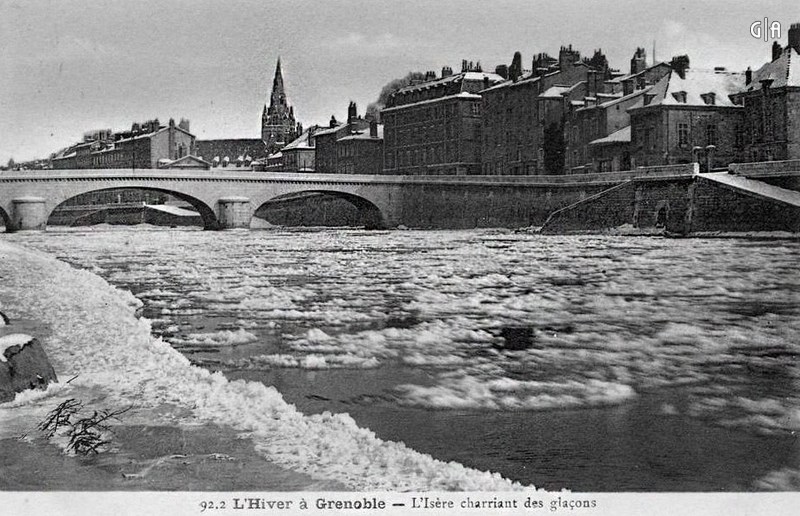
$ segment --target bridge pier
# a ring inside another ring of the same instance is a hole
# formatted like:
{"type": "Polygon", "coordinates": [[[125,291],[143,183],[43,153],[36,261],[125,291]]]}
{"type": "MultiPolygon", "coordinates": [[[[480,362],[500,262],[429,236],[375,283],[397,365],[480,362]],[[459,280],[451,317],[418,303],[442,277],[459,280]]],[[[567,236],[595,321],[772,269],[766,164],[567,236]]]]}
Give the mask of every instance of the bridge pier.
{"type": "Polygon", "coordinates": [[[12,208],[10,216],[10,227],[6,229],[10,232],[16,231],[45,230],[48,217],[48,212],[46,208],[46,199],[38,197],[21,197],[12,199],[12,208]]]}
{"type": "Polygon", "coordinates": [[[225,197],[218,200],[219,205],[218,214],[219,229],[249,228],[253,212],[249,198],[243,197],[225,197]]]}

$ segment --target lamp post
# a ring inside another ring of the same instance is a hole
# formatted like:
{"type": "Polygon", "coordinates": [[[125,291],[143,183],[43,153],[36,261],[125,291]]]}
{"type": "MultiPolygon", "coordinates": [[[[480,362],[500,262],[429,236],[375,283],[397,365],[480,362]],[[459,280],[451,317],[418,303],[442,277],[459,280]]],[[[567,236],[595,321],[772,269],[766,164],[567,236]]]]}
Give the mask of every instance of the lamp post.
{"type": "Polygon", "coordinates": [[[712,168],[713,161],[713,157],[716,150],[716,145],[708,145],[705,149],[706,153],[707,167],[707,172],[711,172],[712,168]]]}

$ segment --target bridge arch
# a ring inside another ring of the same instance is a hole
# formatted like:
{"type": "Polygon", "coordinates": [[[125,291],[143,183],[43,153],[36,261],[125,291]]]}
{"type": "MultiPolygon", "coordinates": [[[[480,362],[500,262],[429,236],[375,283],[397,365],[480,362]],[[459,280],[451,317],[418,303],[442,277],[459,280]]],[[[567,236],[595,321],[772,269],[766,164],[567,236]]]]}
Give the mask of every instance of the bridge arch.
{"type": "Polygon", "coordinates": [[[254,204],[253,216],[269,204],[300,194],[322,194],[337,198],[342,199],[352,204],[358,211],[359,217],[366,229],[385,229],[387,225],[385,216],[377,205],[368,199],[364,197],[354,194],[335,190],[319,189],[309,189],[307,190],[299,190],[277,194],[254,204]]]}
{"type": "Polygon", "coordinates": [[[64,205],[71,200],[81,196],[95,193],[112,192],[126,190],[147,191],[170,195],[187,203],[193,207],[198,213],[202,220],[204,229],[218,229],[219,225],[217,216],[213,208],[200,199],[174,189],[158,187],[125,185],[126,186],[104,187],[92,189],[90,188],[70,195],[56,206],[47,214],[48,220],[56,209],[64,205]]]}

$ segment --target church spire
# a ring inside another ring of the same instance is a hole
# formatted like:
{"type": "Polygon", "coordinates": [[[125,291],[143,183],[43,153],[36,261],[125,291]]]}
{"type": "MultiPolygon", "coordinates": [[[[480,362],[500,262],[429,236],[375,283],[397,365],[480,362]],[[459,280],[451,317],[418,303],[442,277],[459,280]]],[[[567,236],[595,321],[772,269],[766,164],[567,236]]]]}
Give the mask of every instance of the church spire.
{"type": "Polygon", "coordinates": [[[293,109],[288,103],[283,80],[280,57],[278,57],[276,65],[269,105],[262,114],[262,137],[270,152],[274,152],[297,137],[296,130],[296,122],[293,109]]]}
{"type": "Polygon", "coordinates": [[[278,57],[273,83],[270,103],[270,107],[284,106],[287,105],[282,74],[280,57],[278,57]]]}

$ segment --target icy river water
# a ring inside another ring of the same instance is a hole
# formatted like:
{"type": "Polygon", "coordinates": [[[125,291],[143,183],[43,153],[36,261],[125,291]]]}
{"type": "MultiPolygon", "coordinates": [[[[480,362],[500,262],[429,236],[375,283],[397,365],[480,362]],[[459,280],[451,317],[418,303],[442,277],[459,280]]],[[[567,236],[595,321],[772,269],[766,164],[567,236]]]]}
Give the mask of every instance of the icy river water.
{"type": "Polygon", "coordinates": [[[271,384],[303,413],[346,413],[385,440],[400,441],[418,451],[538,487],[584,491],[688,491],[753,490],[800,487],[800,339],[800,240],[623,238],[598,236],[548,237],[496,230],[452,231],[273,230],[216,232],[138,228],[134,229],[49,230],[45,233],[4,235],[10,242],[41,250],[98,275],[144,301],[143,316],[152,321],[154,331],[197,365],[232,378],[271,384]]]}

